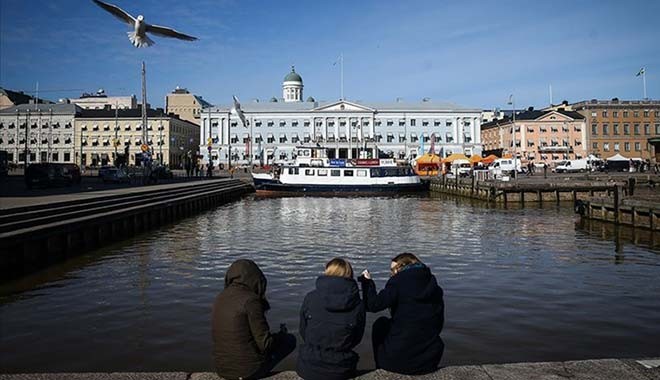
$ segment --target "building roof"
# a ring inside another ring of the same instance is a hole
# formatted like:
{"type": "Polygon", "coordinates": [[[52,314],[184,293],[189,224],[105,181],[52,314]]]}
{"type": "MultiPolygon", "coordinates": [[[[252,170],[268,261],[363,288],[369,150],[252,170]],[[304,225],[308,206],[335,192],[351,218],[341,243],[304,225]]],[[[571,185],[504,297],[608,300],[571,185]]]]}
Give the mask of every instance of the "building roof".
{"type": "MultiPolygon", "coordinates": [[[[474,112],[481,113],[480,109],[476,108],[470,108],[447,102],[435,102],[429,101],[416,103],[398,102],[370,102],[352,101],[344,100],[348,103],[378,111],[401,112],[445,111],[474,112]]],[[[271,100],[270,102],[253,102],[241,103],[241,108],[246,112],[254,112],[263,113],[270,112],[274,113],[283,112],[308,112],[331,105],[340,103],[342,101],[288,102],[275,102],[271,100]]],[[[212,108],[212,111],[219,112],[228,112],[233,105],[222,105],[212,108]]]]}
{"type": "Polygon", "coordinates": [[[37,104],[22,104],[4,109],[0,111],[0,115],[5,115],[10,114],[15,115],[16,113],[25,114],[29,111],[31,113],[49,113],[52,111],[53,114],[72,114],[70,115],[78,114],[82,109],[78,106],[74,104],[64,103],[48,103],[44,104],[41,103],[37,104]]]}
{"type": "Polygon", "coordinates": [[[286,75],[283,81],[286,82],[291,81],[303,83],[301,76],[297,73],[295,71],[294,65],[293,67],[292,65],[291,72],[286,75]]]}
{"type": "Polygon", "coordinates": [[[202,97],[197,95],[193,95],[199,104],[202,108],[209,107],[210,107],[212,106],[213,105],[203,99],[202,97]]]}
{"type": "Polygon", "coordinates": [[[602,100],[594,99],[581,101],[574,103],[569,104],[575,108],[582,107],[587,108],[596,107],[603,108],[601,107],[620,106],[660,106],[660,100],[620,100],[616,98],[610,100],[602,100]]]}
{"type": "MultiPolygon", "coordinates": [[[[18,92],[2,88],[0,88],[0,93],[8,97],[12,103],[17,105],[22,104],[28,104],[30,101],[35,99],[35,97],[24,93],[22,91],[18,92]]],[[[44,104],[53,104],[53,102],[45,99],[39,98],[37,103],[44,104]]]]}
{"type": "MultiPolygon", "coordinates": [[[[555,112],[562,114],[571,118],[575,120],[583,120],[584,116],[578,112],[574,111],[558,110],[555,111],[551,110],[538,110],[528,109],[528,110],[518,114],[516,114],[516,121],[531,120],[536,120],[550,113],[555,112]]],[[[500,125],[504,125],[512,122],[512,118],[510,116],[506,116],[502,119],[495,120],[484,124],[482,124],[482,129],[486,129],[500,125]]]]}
{"type": "MultiPolygon", "coordinates": [[[[115,117],[115,109],[81,109],[78,116],[81,119],[110,119],[115,117]]],[[[173,113],[168,114],[161,108],[154,109],[150,108],[147,111],[147,118],[170,118],[175,119],[197,126],[197,124],[178,118],[180,117],[173,113]]],[[[141,118],[142,116],[141,108],[139,105],[138,108],[128,109],[117,109],[117,118],[141,118]]]]}

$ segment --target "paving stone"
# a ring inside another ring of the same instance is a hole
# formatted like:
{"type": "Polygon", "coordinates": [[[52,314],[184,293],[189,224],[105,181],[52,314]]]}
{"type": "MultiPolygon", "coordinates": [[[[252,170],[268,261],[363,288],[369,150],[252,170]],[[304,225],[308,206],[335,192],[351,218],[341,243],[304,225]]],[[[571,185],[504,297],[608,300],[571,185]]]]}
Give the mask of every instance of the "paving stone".
{"type": "MultiPolygon", "coordinates": [[[[637,364],[637,359],[621,359],[620,361],[625,365],[636,373],[644,377],[649,380],[660,380],[660,368],[647,368],[638,363],[637,364]]],[[[659,359],[658,357],[653,359],[659,359]]]]}
{"type": "Polygon", "coordinates": [[[573,376],[573,380],[618,380],[622,379],[629,380],[647,380],[649,379],[635,371],[620,360],[616,359],[602,359],[598,360],[571,361],[563,363],[565,367],[573,376]]]}
{"type": "MultiPolygon", "coordinates": [[[[264,379],[273,380],[298,380],[299,378],[294,371],[285,371],[276,374],[272,376],[264,379]]],[[[190,375],[190,380],[224,380],[215,373],[209,372],[205,372],[203,373],[194,373],[190,375]]]]}
{"type": "Polygon", "coordinates": [[[565,380],[571,378],[571,374],[565,370],[562,362],[543,362],[541,363],[526,363],[504,364],[482,365],[484,371],[489,375],[492,380],[525,380],[529,379],[540,380],[565,380]]]}
{"type": "Polygon", "coordinates": [[[0,380],[187,380],[188,374],[184,372],[164,372],[160,373],[156,372],[132,373],[56,373],[22,374],[0,374],[0,380]]]}

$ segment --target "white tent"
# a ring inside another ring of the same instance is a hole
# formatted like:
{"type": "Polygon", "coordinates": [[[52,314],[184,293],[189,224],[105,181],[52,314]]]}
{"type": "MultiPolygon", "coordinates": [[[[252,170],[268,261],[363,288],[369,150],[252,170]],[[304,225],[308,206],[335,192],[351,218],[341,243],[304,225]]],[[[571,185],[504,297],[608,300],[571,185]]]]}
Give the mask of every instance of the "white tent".
{"type": "Polygon", "coordinates": [[[629,158],[627,158],[617,153],[613,156],[606,159],[606,161],[629,161],[629,158]]]}

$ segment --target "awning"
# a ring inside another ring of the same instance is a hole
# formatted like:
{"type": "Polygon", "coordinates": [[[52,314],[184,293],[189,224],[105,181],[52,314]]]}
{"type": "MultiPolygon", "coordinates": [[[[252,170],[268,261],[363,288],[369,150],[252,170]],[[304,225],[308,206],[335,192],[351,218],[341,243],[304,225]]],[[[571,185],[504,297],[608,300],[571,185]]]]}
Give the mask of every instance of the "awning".
{"type": "Polygon", "coordinates": [[[103,142],[105,144],[109,144],[109,139],[104,139],[103,142]]]}
{"type": "Polygon", "coordinates": [[[420,136],[424,137],[428,137],[430,135],[428,133],[424,132],[420,134],[422,135],[420,136]]]}
{"type": "Polygon", "coordinates": [[[104,129],[107,129],[105,130],[109,129],[109,125],[107,124],[105,124],[104,127],[104,129]]]}
{"type": "Polygon", "coordinates": [[[411,133],[411,137],[417,137],[417,134],[415,133],[411,133]]]}
{"type": "Polygon", "coordinates": [[[346,136],[346,134],[345,133],[341,133],[339,134],[340,138],[345,138],[346,136]]]}
{"type": "Polygon", "coordinates": [[[284,133],[280,133],[279,136],[281,138],[286,138],[286,134],[284,133]]]}
{"type": "Polygon", "coordinates": [[[404,132],[400,132],[399,135],[401,137],[405,137],[405,133],[404,132]]]}
{"type": "Polygon", "coordinates": [[[393,137],[395,135],[391,132],[389,132],[388,131],[387,136],[393,137]]]}
{"type": "Polygon", "coordinates": [[[255,136],[255,138],[260,139],[261,138],[261,134],[260,133],[256,133],[255,136]]]}
{"type": "Polygon", "coordinates": [[[98,144],[98,139],[96,138],[95,138],[91,141],[96,144],[97,142],[98,144]]]}
{"type": "Polygon", "coordinates": [[[304,137],[309,137],[310,135],[310,133],[306,133],[308,132],[304,133],[304,137]]]}
{"type": "Polygon", "coordinates": [[[298,134],[297,133],[293,133],[292,136],[294,138],[298,138],[298,134]]]}
{"type": "Polygon", "coordinates": [[[269,133],[268,132],[267,137],[270,138],[274,137],[273,133],[269,133]]]}
{"type": "Polygon", "coordinates": [[[328,138],[334,138],[334,134],[333,132],[329,132],[328,134],[328,138]]]}
{"type": "Polygon", "coordinates": [[[243,136],[243,138],[248,138],[251,136],[247,133],[246,132],[243,136]]]}

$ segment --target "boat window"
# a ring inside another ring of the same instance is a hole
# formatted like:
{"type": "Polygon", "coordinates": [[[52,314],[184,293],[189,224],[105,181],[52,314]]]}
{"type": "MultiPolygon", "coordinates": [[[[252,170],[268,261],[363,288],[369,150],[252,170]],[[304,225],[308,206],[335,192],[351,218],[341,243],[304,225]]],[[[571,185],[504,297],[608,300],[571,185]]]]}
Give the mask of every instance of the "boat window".
{"type": "Polygon", "coordinates": [[[344,170],[344,176],[346,177],[350,177],[348,176],[352,177],[354,173],[353,174],[353,170],[344,170]]]}
{"type": "Polygon", "coordinates": [[[305,169],[305,175],[308,176],[313,176],[314,174],[314,169],[305,169]]]}
{"type": "Polygon", "coordinates": [[[340,170],[334,169],[335,170],[331,170],[331,176],[340,176],[340,170]]]}
{"type": "Polygon", "coordinates": [[[374,168],[370,169],[371,173],[370,173],[372,178],[378,177],[382,177],[383,175],[381,169],[377,168],[374,168]]]}
{"type": "Polygon", "coordinates": [[[357,176],[360,177],[366,177],[367,175],[367,171],[365,170],[357,170],[357,176]]]}
{"type": "Polygon", "coordinates": [[[293,175],[294,173],[294,168],[288,168],[288,173],[289,175],[293,175]]]}
{"type": "Polygon", "coordinates": [[[327,174],[328,170],[326,169],[319,169],[318,171],[318,175],[321,176],[327,176],[327,174]]]}

